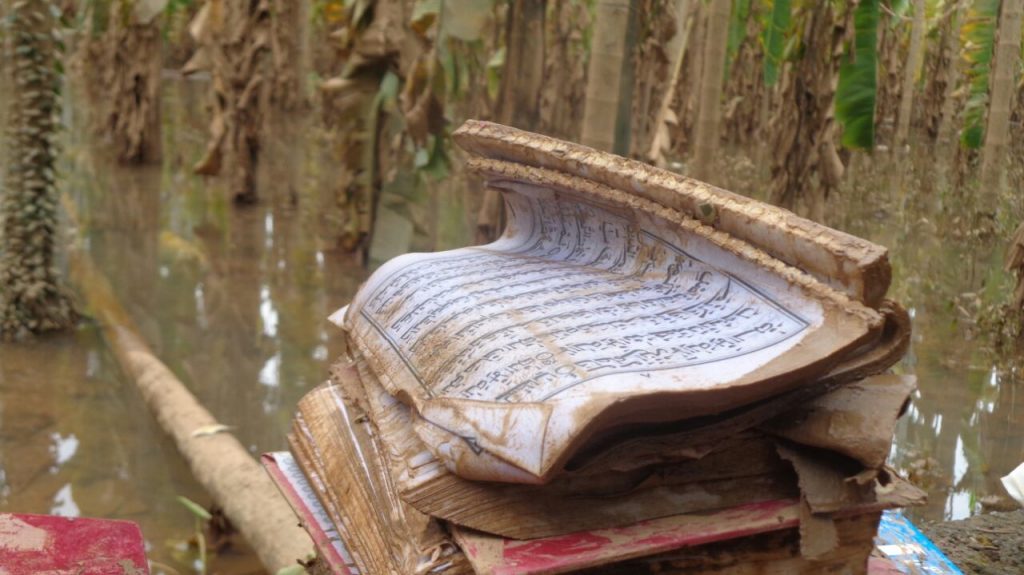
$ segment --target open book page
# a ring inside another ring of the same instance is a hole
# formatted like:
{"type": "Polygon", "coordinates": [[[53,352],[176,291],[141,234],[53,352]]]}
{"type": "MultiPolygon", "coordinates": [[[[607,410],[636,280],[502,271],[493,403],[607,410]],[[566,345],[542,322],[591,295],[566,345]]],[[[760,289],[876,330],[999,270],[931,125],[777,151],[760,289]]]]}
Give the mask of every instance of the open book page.
{"type": "MultiPolygon", "coordinates": [[[[778,289],[770,291],[717,268],[692,254],[707,251],[708,246],[690,245],[668,229],[642,230],[624,216],[597,205],[521,194],[509,202],[517,233],[492,246],[400,258],[378,271],[354,304],[363,320],[404,360],[426,396],[509,402],[523,402],[584,397],[595,392],[663,388],[674,373],[650,378],[652,372],[687,369],[687,385],[733,380],[793,346],[822,321],[818,303],[778,289]]],[[[707,260],[722,258],[717,254],[703,254],[707,260]]]]}
{"type": "MultiPolygon", "coordinates": [[[[884,373],[902,358],[909,346],[911,321],[905,309],[892,302],[886,302],[882,310],[886,319],[882,336],[874,347],[863,350],[836,366],[812,385],[805,385],[784,393],[716,415],[686,420],[677,425],[659,426],[649,429],[633,427],[622,433],[612,433],[590,443],[585,450],[578,451],[565,467],[574,474],[601,473],[610,470],[625,470],[659,463],[682,457],[702,457],[723,440],[743,431],[757,427],[799,443],[838,451],[862,461],[866,467],[877,468],[889,453],[888,443],[883,447],[878,438],[890,442],[896,419],[906,397],[887,392],[880,403],[870,402],[869,410],[880,410],[879,417],[847,414],[850,409],[827,409],[827,417],[821,418],[816,406],[841,401],[830,396],[845,397],[847,388],[859,389],[868,382],[891,378],[884,373]],[[848,443],[841,443],[853,438],[859,428],[867,433],[848,443]],[[813,414],[813,422],[806,417],[807,412],[813,414]],[[878,425],[863,425],[873,421],[878,425]],[[835,435],[845,437],[840,442],[835,435]]],[[[897,383],[891,389],[905,387],[905,383],[897,383]]]]}
{"type": "Polygon", "coordinates": [[[485,121],[468,120],[451,135],[458,145],[471,154],[466,163],[467,170],[488,179],[507,173],[498,163],[538,168],[584,178],[592,182],[628,192],[636,197],[651,201],[683,214],[703,220],[712,215],[714,227],[812,275],[817,279],[874,308],[882,302],[891,280],[891,271],[885,247],[800,217],[790,211],[637,161],[601,152],[582,145],[485,121]]]}
{"type": "Polygon", "coordinates": [[[523,180],[492,182],[504,191],[510,221],[502,240],[483,247],[398,257],[380,268],[357,295],[346,315],[346,328],[388,391],[406,401],[427,421],[464,441],[439,454],[453,471],[470,479],[543,483],[587,436],[603,427],[639,422],[676,420],[723,411],[811,381],[852,350],[877,338],[881,316],[759,251],[678,214],[610,189],[572,181],[560,188],[523,180]]]}

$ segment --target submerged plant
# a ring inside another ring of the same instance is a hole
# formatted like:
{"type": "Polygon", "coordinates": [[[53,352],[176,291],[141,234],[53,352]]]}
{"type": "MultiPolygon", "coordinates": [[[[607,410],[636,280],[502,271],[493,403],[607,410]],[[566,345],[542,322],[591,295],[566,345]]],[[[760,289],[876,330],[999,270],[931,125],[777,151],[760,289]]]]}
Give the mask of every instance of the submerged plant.
{"type": "Polygon", "coordinates": [[[204,530],[204,525],[213,519],[212,514],[206,509],[199,504],[184,496],[179,495],[177,499],[182,505],[192,513],[195,519],[195,523],[194,536],[198,549],[200,573],[204,575],[207,571],[208,561],[206,541],[204,530]]]}
{"type": "Polygon", "coordinates": [[[20,0],[11,4],[6,23],[9,38],[4,58],[8,85],[12,87],[6,136],[8,142],[6,170],[0,207],[0,338],[11,339],[68,327],[75,321],[76,314],[67,293],[61,285],[55,267],[56,239],[59,228],[55,176],[57,118],[60,108],[60,82],[61,70],[57,56],[62,47],[57,31],[57,7],[49,0],[20,0]]]}

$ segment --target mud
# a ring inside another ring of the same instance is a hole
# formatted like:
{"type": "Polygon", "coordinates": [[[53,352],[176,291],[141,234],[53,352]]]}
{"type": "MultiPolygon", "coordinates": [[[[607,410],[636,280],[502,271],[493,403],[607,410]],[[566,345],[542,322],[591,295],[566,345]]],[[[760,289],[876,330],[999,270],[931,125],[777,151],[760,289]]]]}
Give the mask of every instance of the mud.
{"type": "Polygon", "coordinates": [[[926,523],[920,527],[966,575],[1006,575],[1024,573],[1024,509],[1010,512],[995,512],[974,516],[968,519],[957,521],[926,523]]]}

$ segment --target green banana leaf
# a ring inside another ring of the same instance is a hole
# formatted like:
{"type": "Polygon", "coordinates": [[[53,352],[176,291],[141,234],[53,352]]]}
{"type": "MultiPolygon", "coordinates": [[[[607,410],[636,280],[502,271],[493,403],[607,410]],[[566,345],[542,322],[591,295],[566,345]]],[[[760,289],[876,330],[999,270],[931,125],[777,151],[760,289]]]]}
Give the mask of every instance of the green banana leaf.
{"type": "Polygon", "coordinates": [[[983,142],[985,114],[989,97],[988,91],[1000,2],[999,0],[975,0],[969,10],[961,31],[961,36],[964,48],[963,53],[967,66],[965,72],[969,93],[964,112],[965,124],[961,136],[962,145],[971,149],[978,149],[983,142]]]}
{"type": "Polygon", "coordinates": [[[853,49],[846,54],[840,66],[840,73],[835,103],[836,118],[843,126],[842,144],[849,148],[872,149],[874,141],[874,116],[877,85],[876,75],[877,63],[877,37],[879,17],[879,9],[878,0],[862,0],[856,7],[854,15],[854,36],[853,49]]]}
{"type": "Polygon", "coordinates": [[[763,37],[764,53],[764,81],[766,86],[772,86],[778,82],[779,70],[784,57],[785,40],[790,27],[791,19],[790,12],[791,4],[790,0],[774,0],[768,24],[765,29],[763,37]]]}
{"type": "Polygon", "coordinates": [[[733,4],[730,16],[729,31],[727,46],[726,75],[728,75],[729,68],[736,58],[740,47],[746,37],[747,31],[747,23],[750,16],[751,8],[751,0],[733,0],[733,4]]]}

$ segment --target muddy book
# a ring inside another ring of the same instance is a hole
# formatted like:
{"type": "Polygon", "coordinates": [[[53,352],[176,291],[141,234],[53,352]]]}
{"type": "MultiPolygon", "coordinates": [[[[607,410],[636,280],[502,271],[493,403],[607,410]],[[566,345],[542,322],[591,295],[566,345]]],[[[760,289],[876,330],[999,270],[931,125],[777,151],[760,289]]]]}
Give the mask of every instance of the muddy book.
{"type": "Polygon", "coordinates": [[[442,573],[453,575],[473,572],[439,523],[401,500],[394,486],[394,480],[386,466],[379,440],[366,424],[366,418],[360,407],[343,400],[339,389],[333,386],[323,386],[302,399],[292,426],[289,442],[293,453],[314,492],[349,553],[348,557],[361,573],[442,573]]]}
{"type": "MultiPolygon", "coordinates": [[[[884,248],[726,191],[588,148],[484,122],[467,122],[454,137],[469,154],[465,165],[505,198],[507,221],[502,237],[491,244],[436,253],[403,255],[378,268],[347,306],[330,317],[345,332],[346,352],[332,369],[331,380],[301,400],[289,440],[297,463],[360,573],[557,573],[636,560],[702,540],[692,532],[704,516],[782,505],[798,527],[799,561],[821,561],[844,548],[830,568],[863,573],[865,549],[882,508],[915,503],[920,495],[884,466],[895,424],[914,386],[913,379],[885,373],[907,350],[911,322],[901,306],[884,298],[891,276],[884,248]],[[581,556],[577,545],[610,538],[613,543],[581,556]],[[843,540],[848,518],[858,525],[855,539],[843,540]]],[[[758,524],[758,519],[741,511],[729,539],[758,524]]],[[[808,573],[827,564],[799,564],[808,573]]]]}
{"type": "Polygon", "coordinates": [[[787,212],[593,150],[491,124],[472,121],[455,133],[457,141],[473,154],[466,165],[503,193],[508,220],[503,237],[488,245],[430,254],[409,254],[389,261],[371,276],[342,316],[346,331],[385,391],[408,406],[417,420],[416,433],[450,471],[466,479],[542,485],[563,473],[574,457],[624,429],[670,423],[723,413],[813,384],[839,364],[879,345],[886,322],[880,306],[890,276],[884,248],[792,216],[787,212]]]}
{"type": "MultiPolygon", "coordinates": [[[[346,550],[339,554],[360,573],[567,572],[590,566],[611,564],[732,536],[816,522],[816,530],[806,537],[811,553],[828,555],[844,545],[842,532],[845,519],[915,502],[919,494],[883,468],[868,468],[858,458],[843,454],[851,444],[862,458],[875,461],[887,448],[894,424],[913,386],[912,378],[888,375],[865,378],[803,404],[797,410],[769,421],[761,427],[797,427],[801,433],[781,428],[779,436],[747,429],[702,459],[651,467],[638,474],[611,474],[538,486],[469,481],[448,472],[410,429],[410,414],[371,381],[362,381],[356,361],[342,360],[332,371],[332,380],[301,399],[290,438],[293,454],[346,550]],[[432,504],[434,513],[419,511],[409,495],[432,504]],[[400,488],[413,477],[414,490],[400,488]],[[608,545],[592,546],[596,539],[608,539],[608,545]],[[783,525],[778,518],[788,513],[790,524],[783,525]],[[730,531],[717,533],[718,520],[730,531]]],[[[872,520],[866,517],[868,534],[873,530],[872,520]]]]}
{"type": "MultiPolygon", "coordinates": [[[[836,546],[824,555],[811,560],[804,557],[798,542],[802,508],[798,500],[777,500],[706,513],[673,516],[620,528],[587,531],[561,536],[519,541],[454,527],[454,538],[476,574],[535,575],[574,572],[617,574],[657,573],[661,575],[724,572],[741,563],[748,572],[785,573],[858,572],[869,552],[872,557],[868,573],[894,573],[891,563],[873,556],[872,545],[879,509],[893,505],[894,498],[852,509],[836,521],[836,546]]],[[[356,575],[366,572],[352,559],[348,543],[338,534],[316,496],[318,491],[306,478],[289,452],[264,453],[262,462],[315,541],[320,559],[333,574],[356,575]]],[[[876,548],[879,555],[894,556],[909,568],[923,563],[917,545],[889,544],[876,548]]],[[[362,523],[364,530],[380,527],[368,521],[362,523]]],[[[889,537],[882,540],[903,543],[906,539],[889,537]]],[[[891,532],[895,515],[887,518],[891,532]]],[[[441,565],[437,572],[444,573],[448,567],[441,565]]]]}

